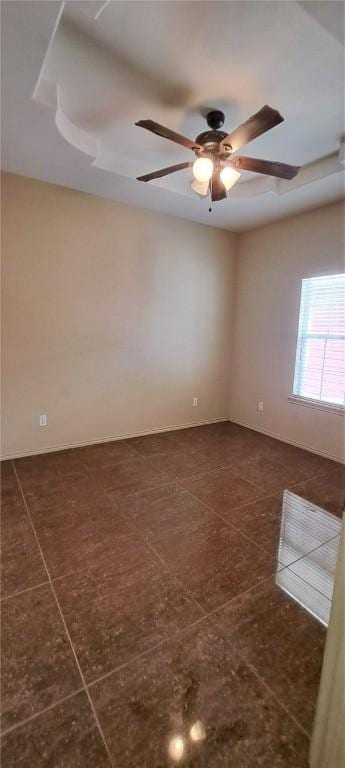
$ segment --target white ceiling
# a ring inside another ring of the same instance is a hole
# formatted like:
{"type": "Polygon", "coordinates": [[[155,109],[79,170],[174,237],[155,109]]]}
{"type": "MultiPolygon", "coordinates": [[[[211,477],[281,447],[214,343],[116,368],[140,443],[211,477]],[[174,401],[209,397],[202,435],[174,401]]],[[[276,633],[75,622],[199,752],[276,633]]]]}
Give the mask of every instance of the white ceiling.
{"type": "Polygon", "coordinates": [[[234,231],[242,231],[271,220],[344,197],[343,135],[344,131],[344,3],[330,0],[301,2],[221,1],[188,0],[107,2],[92,0],[67,2],[19,0],[2,3],[3,61],[3,104],[2,165],[3,169],[234,231]],[[304,166],[295,180],[286,182],[245,172],[226,200],[216,203],[210,215],[207,200],[201,200],[190,190],[191,170],[186,170],[149,184],[136,182],[136,175],[194,158],[191,152],[133,125],[139,119],[150,118],[192,138],[207,128],[203,115],[209,106],[223,109],[226,116],[225,128],[231,130],[265,104],[278,108],[286,121],[245,147],[242,154],[304,166]]]}

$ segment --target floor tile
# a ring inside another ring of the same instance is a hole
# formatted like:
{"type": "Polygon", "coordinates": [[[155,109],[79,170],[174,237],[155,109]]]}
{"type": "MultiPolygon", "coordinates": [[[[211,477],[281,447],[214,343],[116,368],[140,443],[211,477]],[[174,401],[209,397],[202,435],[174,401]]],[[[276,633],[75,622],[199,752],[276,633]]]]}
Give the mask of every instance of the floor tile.
{"type": "Polygon", "coordinates": [[[274,444],[265,442],[257,447],[253,456],[248,450],[240,451],[237,456],[233,456],[232,461],[229,467],[235,473],[254,484],[259,486],[268,493],[282,492],[288,486],[293,486],[298,483],[306,481],[309,477],[325,473],[332,468],[332,462],[324,458],[274,440],[274,444]]]}
{"type": "Polygon", "coordinates": [[[92,503],[97,504],[100,498],[104,498],[104,491],[100,482],[100,479],[92,475],[85,470],[85,474],[64,479],[59,476],[41,482],[37,481],[30,484],[28,483],[24,485],[24,495],[32,515],[35,515],[35,519],[44,518],[48,514],[69,514],[69,509],[77,508],[83,505],[92,503]]]}
{"type": "Polygon", "coordinates": [[[55,578],[66,575],[79,569],[87,567],[95,562],[99,564],[112,557],[114,546],[122,545],[125,551],[133,546],[132,538],[137,536],[131,524],[116,508],[101,491],[100,496],[93,501],[87,502],[83,501],[76,505],[61,501],[56,505],[40,505],[39,512],[35,506],[31,512],[40,543],[51,577],[55,578]]]}
{"type": "Polygon", "coordinates": [[[86,693],[81,692],[10,732],[4,736],[2,746],[2,762],[3,768],[110,768],[110,762],[89,703],[86,693]]]}
{"type": "Polygon", "coordinates": [[[259,487],[257,487],[235,475],[228,469],[221,469],[194,479],[190,479],[182,481],[182,486],[211,509],[222,515],[226,515],[230,514],[231,510],[241,505],[266,495],[264,491],[259,487]]]}
{"type": "Polygon", "coordinates": [[[237,465],[247,465],[249,461],[257,456],[257,445],[240,437],[231,440],[223,436],[223,438],[205,445],[199,449],[206,457],[209,456],[218,460],[219,468],[228,467],[232,472],[241,473],[237,465]]]}
{"type": "Polygon", "coordinates": [[[213,610],[268,576],[275,570],[275,562],[267,553],[249,541],[239,532],[224,523],[210,513],[198,525],[194,525],[191,535],[183,530],[168,533],[154,539],[154,547],[169,568],[182,582],[206,611],[213,610]]]}
{"type": "Polygon", "coordinates": [[[320,677],[325,639],[325,628],[288,594],[276,584],[274,580],[270,580],[236,599],[219,614],[219,622],[234,646],[254,668],[279,699],[297,719],[305,729],[311,732],[320,677]]]}
{"type": "Polygon", "coordinates": [[[130,553],[114,552],[113,561],[106,567],[81,572],[54,583],[62,608],[85,678],[89,682],[128,661],[178,630],[192,623],[202,615],[201,611],[182,589],[180,585],[143,546],[142,551],[137,547],[130,553]]]}
{"type": "Polygon", "coordinates": [[[332,470],[336,466],[337,466],[335,462],[322,456],[310,452],[281,442],[275,449],[276,454],[280,452],[286,465],[297,468],[296,476],[298,477],[298,470],[301,469],[304,475],[312,477],[313,476],[321,475],[332,470]]]}
{"type": "Polygon", "coordinates": [[[340,520],[290,491],[284,491],[284,494],[269,496],[227,512],[223,511],[223,517],[235,527],[268,552],[271,556],[284,565],[289,565],[321,545],[338,534],[340,530],[340,520]]]}
{"type": "Polygon", "coordinates": [[[152,457],[152,462],[162,471],[171,477],[181,480],[185,478],[194,477],[204,473],[210,472],[223,466],[221,459],[212,453],[201,448],[196,451],[185,450],[163,454],[158,454],[152,457]]]}
{"type": "Polygon", "coordinates": [[[1,532],[2,536],[1,551],[1,575],[2,597],[36,586],[47,580],[47,576],[39,550],[22,497],[16,482],[8,483],[2,488],[1,511],[1,532]]]}
{"type": "Polygon", "coordinates": [[[305,478],[305,474],[302,468],[297,469],[286,464],[283,458],[277,457],[267,456],[260,454],[254,458],[246,459],[241,462],[241,457],[234,460],[230,467],[232,471],[244,479],[258,487],[266,494],[282,492],[286,487],[288,483],[293,483],[305,478]]]}
{"type": "Polygon", "coordinates": [[[206,507],[184,490],[176,482],[172,482],[167,485],[128,497],[119,503],[119,511],[127,516],[144,535],[150,538],[158,537],[164,533],[173,533],[180,528],[184,530],[187,535],[192,531],[193,527],[206,517],[209,518],[209,512],[206,507]]]}
{"type": "Polygon", "coordinates": [[[143,456],[150,457],[162,453],[175,452],[183,448],[183,437],[180,437],[185,430],[179,430],[174,432],[166,432],[158,434],[154,434],[128,439],[127,443],[129,447],[135,449],[136,452],[143,456]]]}
{"type": "Polygon", "coordinates": [[[49,481],[55,481],[58,477],[65,482],[69,482],[73,477],[78,476],[83,472],[83,466],[78,457],[73,450],[67,450],[63,451],[59,451],[16,459],[14,463],[19,477],[24,489],[28,488],[37,483],[42,484],[49,481]]]}
{"type": "Polygon", "coordinates": [[[137,457],[138,453],[129,441],[121,440],[114,441],[87,446],[78,449],[78,458],[84,466],[93,469],[98,466],[103,467],[111,467],[121,462],[137,457]]]}
{"type": "Polygon", "coordinates": [[[54,598],[50,585],[46,585],[3,601],[2,608],[2,728],[7,728],[27,718],[73,692],[81,687],[81,680],[74,659],[54,598]]]}
{"type": "Polygon", "coordinates": [[[303,483],[296,485],[293,490],[297,494],[341,518],[345,509],[345,467],[339,464],[337,466],[334,461],[335,468],[323,475],[311,478],[303,483]]]}
{"type": "Polygon", "coordinates": [[[281,524],[282,502],[283,501],[282,494],[267,496],[240,506],[234,509],[223,510],[222,517],[229,523],[255,541],[255,543],[268,551],[271,555],[276,557],[278,549],[281,524]]]}
{"type": "MultiPolygon", "coordinates": [[[[15,460],[16,471],[76,650],[117,768],[170,768],[178,764],[192,768],[305,768],[318,688],[325,634],[330,608],[341,515],[345,498],[345,469],[339,464],[228,421],[15,460]],[[178,762],[168,753],[168,749],[186,750],[178,762]]],[[[3,500],[3,557],[5,590],[29,590],[3,600],[3,652],[4,766],[27,768],[107,768],[109,760],[85,693],[76,693],[83,686],[50,585],[36,586],[45,576],[11,461],[1,465],[3,500]]]]}
{"type": "Polygon", "coordinates": [[[89,689],[105,736],[117,768],[161,768],[179,764],[192,768],[259,768],[306,768],[309,742],[239,657],[224,637],[209,624],[202,622],[196,629],[186,632],[180,642],[165,645],[157,652],[149,654],[89,689]]]}
{"type": "Polygon", "coordinates": [[[116,501],[129,495],[162,485],[169,481],[169,477],[158,468],[152,465],[151,461],[145,458],[138,457],[120,463],[113,467],[106,467],[102,469],[95,469],[93,472],[95,479],[100,482],[105,491],[116,501]]]}
{"type": "Polygon", "coordinates": [[[17,483],[13,467],[12,461],[7,460],[1,462],[0,466],[1,486],[1,493],[8,491],[12,491],[17,488],[17,483]]]}
{"type": "Polygon", "coordinates": [[[177,437],[183,449],[192,450],[198,450],[213,445],[215,450],[220,441],[228,441],[233,442],[243,432],[243,428],[239,427],[233,423],[228,422],[221,422],[205,425],[198,427],[191,427],[171,433],[177,437]]]}

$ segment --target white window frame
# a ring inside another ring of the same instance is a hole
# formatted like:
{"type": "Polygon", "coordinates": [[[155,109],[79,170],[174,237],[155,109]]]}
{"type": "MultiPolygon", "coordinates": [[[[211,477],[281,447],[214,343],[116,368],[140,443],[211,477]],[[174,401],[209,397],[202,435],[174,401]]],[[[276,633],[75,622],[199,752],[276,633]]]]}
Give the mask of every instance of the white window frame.
{"type": "MultiPolygon", "coordinates": [[[[315,333],[308,333],[302,334],[301,330],[303,325],[305,311],[304,304],[305,299],[304,290],[304,286],[312,277],[302,279],[301,288],[299,310],[299,317],[297,339],[293,386],[293,390],[288,399],[295,404],[308,406],[320,410],[324,410],[345,415],[345,404],[339,404],[317,398],[313,398],[297,393],[298,387],[297,382],[301,380],[301,375],[300,366],[303,365],[302,359],[304,343],[306,339],[314,338],[317,339],[344,339],[345,335],[334,335],[315,333]]],[[[329,277],[335,277],[338,275],[329,275],[329,277]]],[[[319,277],[328,277],[328,275],[323,275],[319,277]]]]}

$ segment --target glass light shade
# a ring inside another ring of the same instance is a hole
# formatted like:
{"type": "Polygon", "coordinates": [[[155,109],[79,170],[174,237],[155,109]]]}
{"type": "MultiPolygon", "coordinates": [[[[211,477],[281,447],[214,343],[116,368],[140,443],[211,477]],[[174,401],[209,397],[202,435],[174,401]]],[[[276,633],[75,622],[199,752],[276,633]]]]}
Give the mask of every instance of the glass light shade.
{"type": "Polygon", "coordinates": [[[207,158],[200,157],[194,162],[193,167],[193,173],[196,180],[200,182],[204,182],[209,181],[212,175],[213,171],[213,164],[211,159],[207,158]]]}
{"type": "Polygon", "coordinates": [[[226,191],[229,191],[239,179],[242,174],[229,166],[225,166],[222,170],[220,174],[221,180],[225,187],[226,191]]]}
{"type": "Polygon", "coordinates": [[[191,188],[200,196],[205,196],[208,194],[209,182],[210,181],[199,182],[201,181],[195,180],[191,183],[191,188]]]}

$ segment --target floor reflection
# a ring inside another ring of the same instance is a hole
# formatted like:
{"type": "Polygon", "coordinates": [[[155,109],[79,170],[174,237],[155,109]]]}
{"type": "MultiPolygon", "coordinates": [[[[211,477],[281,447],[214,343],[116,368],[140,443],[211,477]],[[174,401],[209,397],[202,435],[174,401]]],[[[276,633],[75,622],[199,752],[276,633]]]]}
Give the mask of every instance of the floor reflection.
{"type": "Polygon", "coordinates": [[[190,669],[186,678],[179,709],[171,717],[173,724],[173,733],[170,737],[168,743],[168,756],[173,764],[183,762],[185,765],[185,759],[189,760],[198,756],[198,749],[206,737],[206,730],[202,721],[196,717],[200,706],[199,697],[199,692],[200,682],[190,669]]]}
{"type": "Polygon", "coordinates": [[[205,728],[201,720],[197,720],[189,729],[185,736],[179,734],[171,737],[168,746],[168,752],[169,756],[173,762],[178,763],[185,757],[193,743],[202,743],[206,737],[206,733],[205,728]]]}
{"type": "Polygon", "coordinates": [[[275,583],[326,626],[328,626],[333,589],[334,576],[341,529],[341,519],[291,492],[286,490],[283,499],[281,526],[278,553],[278,564],[275,583]]]}

